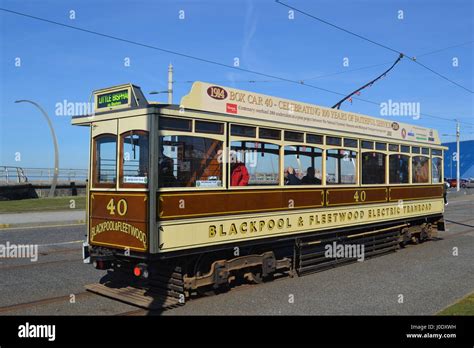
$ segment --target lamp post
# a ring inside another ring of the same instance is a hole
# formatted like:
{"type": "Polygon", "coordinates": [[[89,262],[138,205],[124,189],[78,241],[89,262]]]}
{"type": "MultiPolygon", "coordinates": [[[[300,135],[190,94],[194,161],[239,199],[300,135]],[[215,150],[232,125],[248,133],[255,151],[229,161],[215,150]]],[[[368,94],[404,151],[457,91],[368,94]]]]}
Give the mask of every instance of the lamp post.
{"type": "Polygon", "coordinates": [[[456,160],[457,164],[456,173],[456,191],[460,191],[460,123],[456,121],[456,133],[455,135],[451,134],[443,134],[443,136],[455,136],[456,138],[456,145],[457,149],[456,154],[456,160]]]}
{"type": "Polygon", "coordinates": [[[168,90],[164,91],[153,91],[148,94],[154,95],[159,94],[168,94],[168,104],[170,104],[170,106],[173,102],[173,67],[171,63],[170,62],[168,69],[168,90]]]}
{"type": "Polygon", "coordinates": [[[40,105],[33,101],[29,100],[18,100],[14,103],[19,103],[26,102],[32,104],[38,108],[45,118],[47,122],[50,129],[51,134],[53,141],[55,154],[54,167],[54,173],[48,197],[54,197],[54,194],[57,183],[59,168],[59,154],[57,140],[53,126],[51,121],[48,115],[44,109],[40,105]]]}

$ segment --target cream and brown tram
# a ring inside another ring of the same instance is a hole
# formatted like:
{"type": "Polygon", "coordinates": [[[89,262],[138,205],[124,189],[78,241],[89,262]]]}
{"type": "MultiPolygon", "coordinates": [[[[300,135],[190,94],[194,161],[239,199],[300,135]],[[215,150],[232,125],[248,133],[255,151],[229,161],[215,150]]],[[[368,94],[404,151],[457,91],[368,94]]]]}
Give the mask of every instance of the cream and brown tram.
{"type": "Polygon", "coordinates": [[[395,250],[411,241],[416,242],[431,238],[443,227],[443,150],[436,130],[205,83],[195,81],[189,94],[183,97],[178,106],[147,101],[139,87],[129,84],[94,91],[95,111],[93,115],[72,118],[73,125],[90,126],[90,171],[88,184],[87,241],[84,246],[84,257],[97,268],[110,270],[110,279],[118,279],[139,289],[153,288],[163,295],[163,306],[203,291],[227,288],[231,284],[247,281],[258,282],[280,275],[301,275],[355,260],[347,255],[327,257],[327,245],[364,246],[365,258],[395,250]]]}

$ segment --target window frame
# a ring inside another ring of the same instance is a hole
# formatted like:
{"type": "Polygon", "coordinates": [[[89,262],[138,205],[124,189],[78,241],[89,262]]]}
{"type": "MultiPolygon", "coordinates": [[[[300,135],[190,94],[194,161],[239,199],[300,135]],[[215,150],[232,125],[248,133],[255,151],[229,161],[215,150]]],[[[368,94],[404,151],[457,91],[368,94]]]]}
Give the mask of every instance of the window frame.
{"type": "Polygon", "coordinates": [[[430,183],[434,185],[443,184],[444,186],[444,165],[445,165],[443,156],[436,155],[430,157],[430,183]],[[433,159],[436,159],[434,158],[439,158],[441,161],[441,182],[437,183],[434,183],[432,174],[433,175],[432,171],[433,159]]]}
{"type": "Polygon", "coordinates": [[[92,188],[103,188],[114,189],[117,187],[118,177],[118,168],[117,164],[118,160],[118,151],[117,147],[119,142],[117,138],[118,138],[117,134],[111,133],[101,133],[92,138],[92,171],[91,169],[92,177],[92,188]],[[110,136],[115,138],[115,166],[114,170],[115,172],[115,183],[102,183],[97,181],[99,172],[98,173],[97,158],[97,139],[105,137],[110,137],[110,136]]]}
{"type": "Polygon", "coordinates": [[[388,175],[387,181],[387,185],[390,186],[403,186],[410,185],[412,184],[411,180],[412,178],[411,177],[412,157],[410,153],[400,152],[389,152],[387,158],[388,164],[387,177],[388,175]],[[408,182],[406,183],[391,183],[390,180],[390,156],[398,156],[398,155],[407,157],[408,159],[408,182]]]}
{"type": "Polygon", "coordinates": [[[325,186],[325,180],[324,176],[325,166],[324,162],[325,160],[325,148],[321,147],[315,146],[317,144],[311,144],[294,142],[290,142],[284,144],[281,148],[283,153],[280,157],[282,162],[283,167],[282,178],[282,186],[286,188],[289,187],[294,189],[297,188],[320,188],[325,186]],[[313,148],[321,151],[321,184],[317,185],[317,184],[302,185],[304,184],[296,185],[285,185],[284,180],[284,171],[286,167],[285,164],[285,147],[290,146],[308,147],[313,148]]]}
{"type": "Polygon", "coordinates": [[[387,178],[387,174],[388,170],[387,169],[389,165],[388,160],[389,153],[386,151],[377,150],[363,149],[360,154],[360,164],[359,162],[360,170],[360,182],[361,186],[365,187],[378,186],[384,186],[389,185],[388,182],[389,182],[389,178],[387,178]],[[384,182],[382,183],[370,184],[364,184],[363,181],[363,162],[362,164],[363,159],[363,155],[367,153],[373,153],[380,154],[384,155],[384,182]]]}
{"type": "Polygon", "coordinates": [[[118,188],[143,188],[147,189],[149,187],[152,171],[150,166],[151,160],[151,155],[150,146],[151,148],[150,139],[150,135],[148,131],[142,130],[136,129],[138,130],[128,130],[124,132],[119,135],[119,152],[118,157],[119,163],[118,168],[119,172],[118,177],[118,188]],[[123,174],[123,167],[124,163],[123,159],[125,142],[124,141],[125,137],[131,133],[139,135],[146,135],[148,138],[148,175],[146,184],[138,183],[124,183],[123,180],[124,175],[123,174]]]}
{"type": "Polygon", "coordinates": [[[431,175],[431,165],[432,165],[430,156],[422,155],[420,149],[420,154],[411,155],[410,166],[410,185],[430,185],[432,184],[431,175]],[[419,182],[415,183],[413,180],[413,159],[416,157],[422,157],[427,159],[428,161],[428,182],[419,182]]]}
{"type": "Polygon", "coordinates": [[[323,179],[324,177],[323,186],[332,188],[339,187],[360,187],[360,164],[359,164],[361,152],[359,148],[345,148],[342,146],[330,146],[326,145],[323,150],[323,179]],[[330,150],[340,150],[351,151],[356,153],[356,161],[355,159],[356,167],[354,172],[356,177],[355,183],[346,184],[330,183],[327,182],[327,164],[328,156],[326,152],[330,150]]]}
{"type": "MultiPolygon", "coordinates": [[[[159,187],[158,178],[158,167],[156,168],[157,172],[153,174],[154,180],[156,180],[156,185],[155,185],[157,192],[168,192],[191,191],[222,191],[227,189],[227,156],[222,156],[222,186],[218,187],[159,187]]],[[[227,149],[227,141],[226,136],[228,129],[228,123],[224,122],[224,134],[205,133],[195,132],[193,127],[192,132],[167,130],[158,130],[156,144],[159,149],[160,143],[160,137],[165,136],[190,136],[200,138],[207,138],[221,141],[223,149],[227,149]]],[[[159,153],[155,154],[154,150],[152,155],[156,156],[156,160],[157,162],[159,153]]],[[[212,120],[198,118],[199,120],[212,122],[212,120]]]]}

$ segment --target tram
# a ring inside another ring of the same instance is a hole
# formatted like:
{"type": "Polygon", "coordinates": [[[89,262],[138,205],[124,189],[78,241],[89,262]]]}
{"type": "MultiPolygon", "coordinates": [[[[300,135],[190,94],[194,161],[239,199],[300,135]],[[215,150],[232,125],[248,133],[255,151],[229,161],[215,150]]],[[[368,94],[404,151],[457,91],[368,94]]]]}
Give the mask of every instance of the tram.
{"type": "MultiPolygon", "coordinates": [[[[73,117],[71,124],[90,127],[90,163],[87,203],[87,242],[84,246],[84,258],[98,269],[109,270],[113,280],[121,279],[124,287],[140,289],[144,295],[160,289],[153,301],[162,301],[161,305],[177,303],[202,292],[225,289],[240,282],[261,282],[279,275],[298,275],[321,270],[355,260],[347,255],[327,257],[328,245],[364,246],[365,258],[393,251],[410,242],[417,242],[434,237],[437,231],[444,229],[443,174],[443,148],[437,130],[196,81],[188,93],[177,106],[147,101],[139,86],[127,84],[94,91],[94,115],[73,117]]],[[[89,290],[120,298],[120,286],[108,287],[102,282],[89,290]]]]}

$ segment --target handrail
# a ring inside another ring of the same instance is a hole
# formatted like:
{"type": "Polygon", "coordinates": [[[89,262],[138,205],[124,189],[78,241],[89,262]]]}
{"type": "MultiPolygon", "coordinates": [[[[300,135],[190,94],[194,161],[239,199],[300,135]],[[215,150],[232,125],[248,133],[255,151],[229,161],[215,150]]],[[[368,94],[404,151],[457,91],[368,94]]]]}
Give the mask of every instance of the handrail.
{"type": "MultiPolygon", "coordinates": [[[[54,174],[54,168],[28,168],[12,166],[0,166],[0,184],[5,185],[26,183],[39,184],[45,184],[50,183],[54,174]]],[[[59,182],[86,182],[88,175],[88,169],[81,169],[63,168],[59,169],[58,178],[59,182]]]]}

